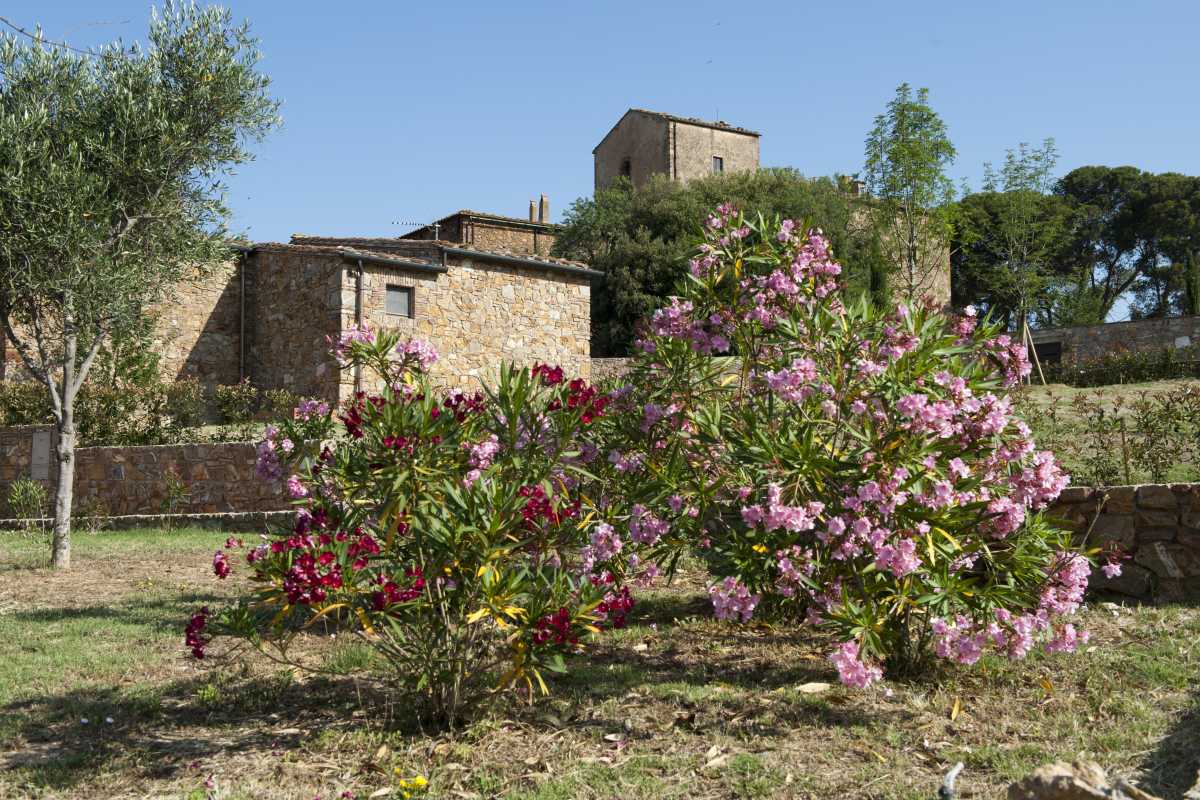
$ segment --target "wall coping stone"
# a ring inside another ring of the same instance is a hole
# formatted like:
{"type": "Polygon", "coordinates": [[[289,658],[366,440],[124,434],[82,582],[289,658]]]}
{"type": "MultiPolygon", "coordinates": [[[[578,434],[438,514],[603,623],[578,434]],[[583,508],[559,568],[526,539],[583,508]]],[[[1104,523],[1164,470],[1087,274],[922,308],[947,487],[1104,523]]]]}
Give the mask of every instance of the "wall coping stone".
{"type": "MultiPolygon", "coordinates": [[[[279,511],[226,512],[179,514],[129,515],[96,518],[101,526],[95,535],[113,531],[144,528],[161,528],[169,525],[173,528],[202,527],[245,531],[258,530],[269,524],[291,524],[296,512],[292,510],[279,511]]],[[[22,529],[32,523],[39,523],[50,528],[53,524],[53,518],[30,520],[7,518],[0,518],[0,534],[22,529]]],[[[72,535],[92,535],[73,528],[72,535]]]]}

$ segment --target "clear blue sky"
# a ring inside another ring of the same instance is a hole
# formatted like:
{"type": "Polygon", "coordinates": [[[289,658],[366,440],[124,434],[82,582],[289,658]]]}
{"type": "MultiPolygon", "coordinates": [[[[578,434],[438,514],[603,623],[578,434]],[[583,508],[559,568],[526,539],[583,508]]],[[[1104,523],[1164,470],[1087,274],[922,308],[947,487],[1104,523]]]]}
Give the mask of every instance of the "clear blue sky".
{"type": "MultiPolygon", "coordinates": [[[[726,121],[763,132],[762,164],[793,166],[810,176],[860,170],[864,134],[901,81],[928,88],[960,154],[951,173],[978,186],[982,162],[1002,159],[1005,148],[1054,136],[1061,152],[1060,173],[1085,164],[1130,164],[1153,171],[1200,173],[1200,2],[1012,2],[808,2],[792,0],[753,3],[677,2],[330,2],[234,0],[234,16],[251,20],[286,121],[230,183],[235,228],[256,240],[285,240],[290,233],[398,235],[394,220],[431,220],[463,207],[523,217],[529,199],[547,192],[556,220],[572,199],[592,192],[592,148],[630,105],[726,121]]],[[[9,0],[1,13],[23,26],[43,25],[47,35],[80,46],[144,36],[149,7],[145,0],[9,0]]]]}

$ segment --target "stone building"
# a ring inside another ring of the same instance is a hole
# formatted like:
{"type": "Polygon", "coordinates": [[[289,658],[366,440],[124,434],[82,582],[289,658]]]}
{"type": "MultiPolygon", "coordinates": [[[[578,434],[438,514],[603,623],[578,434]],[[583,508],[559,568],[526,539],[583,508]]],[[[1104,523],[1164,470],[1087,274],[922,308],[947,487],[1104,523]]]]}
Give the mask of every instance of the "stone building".
{"type": "MultiPolygon", "coordinates": [[[[457,242],[390,239],[295,236],[289,243],[261,243],[238,248],[237,256],[192,284],[181,286],[176,297],[159,310],[155,345],[166,379],[194,378],[208,385],[231,384],[245,377],[262,390],[281,388],[305,396],[342,400],[356,389],[355,375],[341,371],[329,352],[329,342],[357,324],[394,329],[431,342],[441,355],[432,372],[443,385],[477,386],[496,373],[502,361],[559,363],[573,375],[589,375],[591,281],[600,274],[579,262],[528,254],[503,252],[457,242]]],[[[20,372],[9,365],[10,378],[20,372]]]]}
{"type": "Polygon", "coordinates": [[[528,220],[468,210],[462,210],[405,234],[401,238],[407,240],[439,240],[463,245],[522,254],[545,256],[549,254],[561,227],[550,222],[549,199],[543,194],[538,202],[530,201],[528,220]]]}
{"type": "Polygon", "coordinates": [[[719,121],[713,122],[640,109],[630,108],[593,150],[595,189],[605,188],[620,176],[628,177],[635,186],[641,186],[655,174],[667,175],[673,181],[684,182],[713,173],[759,169],[759,133],[719,121]]]}

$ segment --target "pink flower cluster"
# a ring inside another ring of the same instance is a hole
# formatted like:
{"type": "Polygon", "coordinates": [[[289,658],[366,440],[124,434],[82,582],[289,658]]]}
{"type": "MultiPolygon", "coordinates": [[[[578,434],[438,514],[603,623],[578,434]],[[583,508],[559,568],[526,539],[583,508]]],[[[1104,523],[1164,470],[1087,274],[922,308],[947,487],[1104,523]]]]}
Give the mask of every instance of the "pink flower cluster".
{"type": "Polygon", "coordinates": [[[864,662],[860,657],[860,648],[858,643],[854,641],[848,641],[841,644],[830,657],[830,661],[835,665],[842,683],[855,688],[865,688],[882,677],[882,671],[880,667],[864,662]]]}
{"type": "Polygon", "coordinates": [[[783,399],[794,402],[799,402],[808,398],[815,390],[814,383],[817,377],[816,364],[811,358],[797,358],[792,363],[790,368],[786,368],[775,371],[768,371],[765,377],[770,390],[783,399]]]}
{"type": "Polygon", "coordinates": [[[427,371],[438,359],[438,354],[433,346],[426,342],[418,339],[411,339],[396,345],[396,352],[405,363],[416,365],[421,371],[427,371]]]}
{"type": "Polygon", "coordinates": [[[640,504],[635,504],[632,509],[629,525],[630,535],[635,541],[645,545],[655,545],[662,536],[670,531],[670,523],[658,517],[640,504]]]}
{"type": "Polygon", "coordinates": [[[470,487],[479,479],[483,471],[490,467],[495,457],[500,452],[500,444],[498,438],[494,433],[484,440],[476,443],[464,442],[462,447],[468,451],[468,463],[469,469],[463,480],[463,486],[470,487]]]}
{"type": "Polygon", "coordinates": [[[293,418],[298,421],[306,421],[327,416],[330,410],[330,406],[327,402],[314,399],[301,400],[293,412],[293,418]]]}
{"type": "Polygon", "coordinates": [[[726,322],[719,317],[698,321],[692,318],[693,307],[692,303],[672,298],[671,305],[655,311],[650,320],[650,328],[655,335],[664,336],[687,340],[696,352],[704,354],[720,353],[728,350],[731,344],[723,331],[726,322]]]}
{"type": "Polygon", "coordinates": [[[761,524],[767,532],[781,529],[793,532],[811,531],[815,526],[817,516],[824,510],[824,503],[817,501],[811,501],[803,505],[792,506],[782,503],[782,490],[779,484],[768,484],[765,504],[751,505],[741,508],[741,517],[747,525],[753,527],[761,524]]]}
{"type": "Polygon", "coordinates": [[[280,454],[289,455],[294,449],[294,443],[286,437],[281,437],[278,428],[272,425],[267,425],[265,431],[263,440],[257,445],[255,469],[257,477],[265,481],[274,481],[282,478],[282,468],[280,454]]]}
{"type": "Polygon", "coordinates": [[[344,366],[348,363],[350,352],[354,344],[359,342],[368,344],[375,343],[375,333],[365,326],[360,327],[355,325],[350,327],[339,336],[337,340],[330,339],[329,342],[333,353],[339,364],[344,366]]]}
{"type": "Polygon", "coordinates": [[[984,343],[984,349],[996,362],[1001,370],[1006,388],[1015,386],[1031,374],[1032,367],[1028,355],[1028,350],[1024,343],[1019,341],[1013,341],[1007,334],[1002,334],[984,343]]]}
{"type": "Polygon", "coordinates": [[[761,600],[761,594],[752,594],[735,576],[728,576],[722,581],[711,586],[709,592],[717,619],[747,622],[752,616],[755,609],[761,600]]]}
{"type": "Polygon", "coordinates": [[[877,549],[876,553],[875,566],[879,569],[888,571],[898,578],[917,571],[921,565],[921,561],[917,554],[916,542],[913,538],[901,537],[893,544],[886,544],[877,549]]]}

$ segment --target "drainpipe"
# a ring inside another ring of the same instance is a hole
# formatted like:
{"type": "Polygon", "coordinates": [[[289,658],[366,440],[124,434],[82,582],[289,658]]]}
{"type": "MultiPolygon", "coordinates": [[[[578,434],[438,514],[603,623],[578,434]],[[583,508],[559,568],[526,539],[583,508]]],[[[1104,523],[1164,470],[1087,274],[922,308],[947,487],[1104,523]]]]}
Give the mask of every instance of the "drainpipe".
{"type": "MultiPolygon", "coordinates": [[[[363,325],[363,262],[361,258],[357,260],[357,264],[355,302],[355,322],[357,327],[361,329],[363,325]]],[[[354,376],[354,386],[355,392],[362,392],[362,369],[361,365],[356,365],[354,376]]]]}

